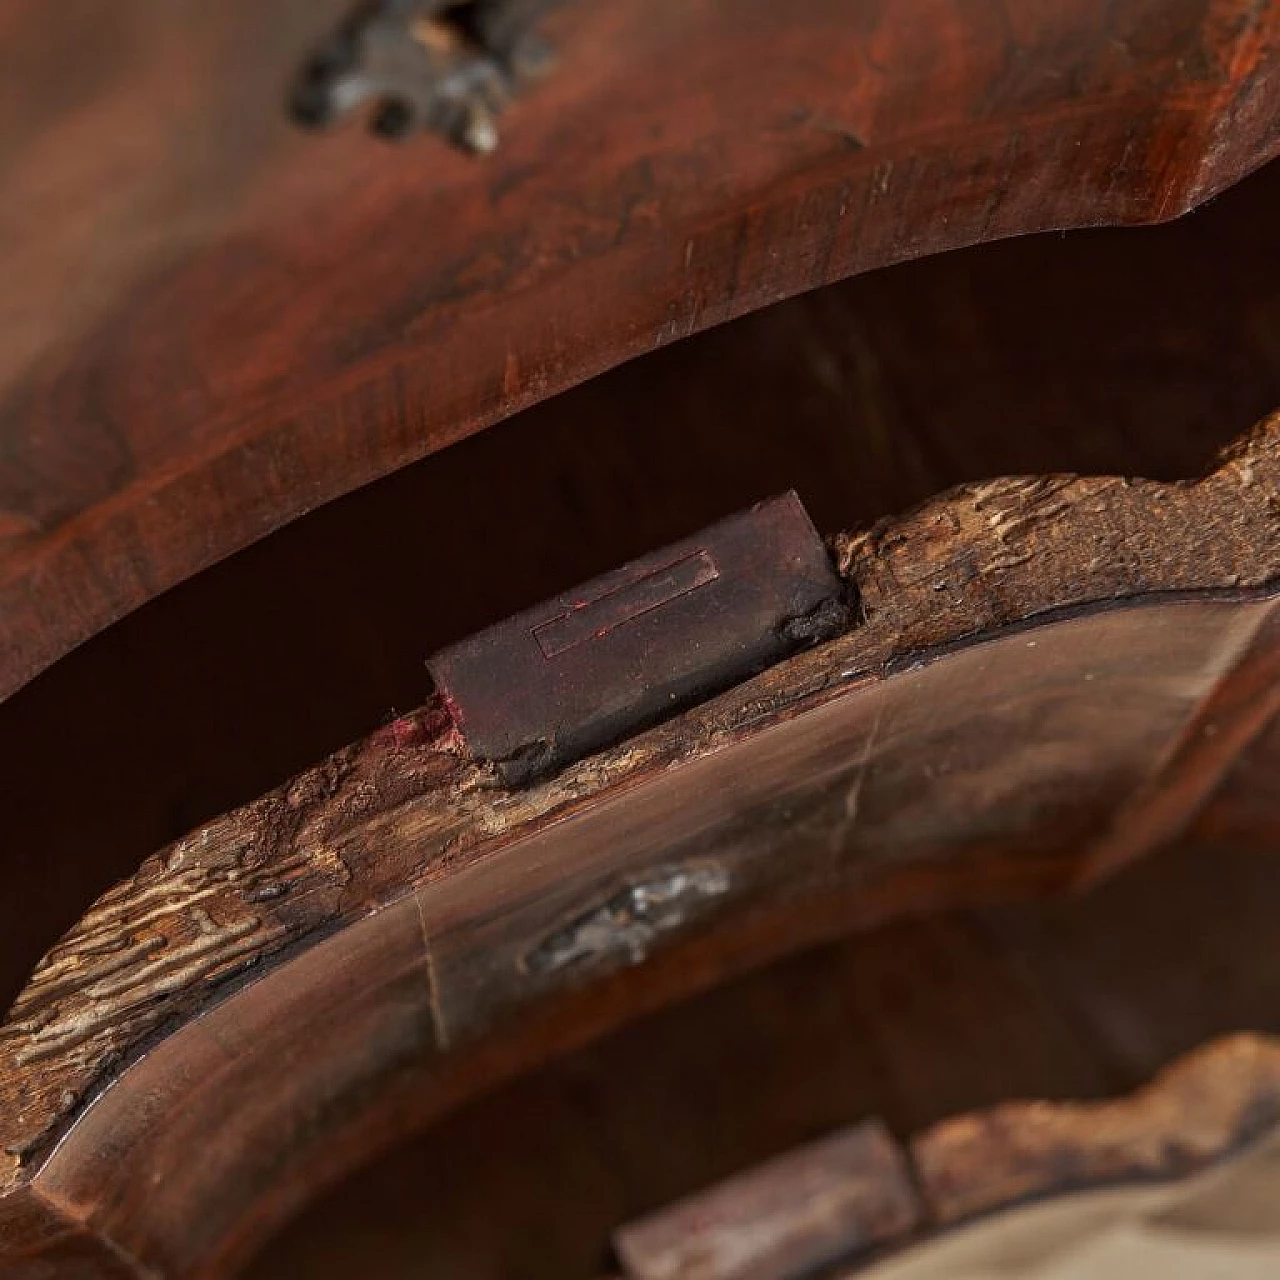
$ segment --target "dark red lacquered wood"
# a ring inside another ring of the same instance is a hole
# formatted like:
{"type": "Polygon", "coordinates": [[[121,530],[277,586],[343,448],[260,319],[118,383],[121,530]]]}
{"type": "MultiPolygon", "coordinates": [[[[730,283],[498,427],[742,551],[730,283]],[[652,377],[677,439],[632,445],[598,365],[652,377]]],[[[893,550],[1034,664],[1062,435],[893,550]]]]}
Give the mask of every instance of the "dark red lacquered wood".
{"type": "Polygon", "coordinates": [[[893,261],[1035,229],[1171,218],[1241,176],[1275,151],[1278,5],[1234,0],[1040,0],[1016,6],[936,0],[691,0],[678,4],[607,0],[565,6],[547,25],[560,53],[559,72],[508,113],[500,153],[479,165],[424,137],[393,147],[354,129],[328,138],[299,134],[282,105],[300,60],[342,15],[345,0],[234,0],[218,5],[152,0],[91,0],[65,22],[30,0],[0,3],[7,107],[0,134],[0,625],[0,693],[11,691],[68,648],[157,593],[310,508],[632,355],[816,284],[893,261]]]}

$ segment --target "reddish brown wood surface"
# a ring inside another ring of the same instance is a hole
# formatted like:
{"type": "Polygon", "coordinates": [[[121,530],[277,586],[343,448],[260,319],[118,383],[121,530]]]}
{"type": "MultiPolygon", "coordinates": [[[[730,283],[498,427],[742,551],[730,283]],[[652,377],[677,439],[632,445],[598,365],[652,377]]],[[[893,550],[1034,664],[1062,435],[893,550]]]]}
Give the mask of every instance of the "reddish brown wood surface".
{"type": "Polygon", "coordinates": [[[1219,449],[1280,402],[1280,283],[1272,241],[1280,206],[1280,167],[1272,166],[1196,214],[1159,227],[1026,237],[870,273],[790,301],[650,354],[317,511],[137,611],[0,705],[0,750],[7,768],[5,865],[27,888],[0,930],[0,1005],[11,1001],[40,955],[77,920],[87,902],[130,874],[145,855],[269,789],[424,698],[424,654],[787,486],[797,487],[824,531],[867,527],[954,485],[992,476],[1073,471],[1173,480],[1203,473],[1219,449]]]}
{"type": "Polygon", "coordinates": [[[0,692],[7,692],[107,622],[301,512],[624,358],[790,293],[883,263],[1037,228],[1162,219],[1186,209],[1262,162],[1275,150],[1277,7],[1240,0],[1041,0],[1017,6],[940,0],[650,3],[609,0],[567,6],[552,22],[561,69],[508,116],[501,153],[480,167],[426,139],[388,148],[355,131],[324,139],[298,135],[284,120],[281,99],[300,57],[342,12],[342,0],[210,4],[96,0],[56,23],[44,4],[7,0],[0,7],[7,109],[0,130],[0,317],[6,337],[0,356],[0,692]]]}
{"type": "MultiPolygon", "coordinates": [[[[388,768],[299,780],[284,799],[303,821],[278,866],[261,863],[274,806],[192,836],[98,906],[43,966],[3,1031],[0,1105],[13,1158],[4,1198],[8,1266],[57,1266],[88,1242],[162,1275],[216,1274],[337,1171],[486,1086],[624,1019],[804,943],[911,911],[1006,900],[1060,886],[1089,864],[1089,849],[1123,818],[1125,797],[1159,772],[1172,744],[1203,736],[1194,719],[1207,696],[1277,654],[1274,602],[1188,601],[1120,609],[1012,633],[876,682],[836,682],[829,696],[761,722],[761,689],[743,692],[748,725],[679,762],[532,822],[490,799],[471,821],[519,825],[468,852],[465,831],[443,832],[418,770],[393,733],[381,744],[388,768]],[[339,903],[338,932],[282,956],[294,919],[339,903]],[[628,884],[663,893],[668,909],[633,921],[601,911],[628,884]],[[61,1221],[68,1241],[43,1241],[37,1210],[61,1221]]],[[[572,793],[611,769],[606,758],[519,805],[572,793]]],[[[1212,725],[1226,738],[1236,722],[1229,714],[1212,725]]],[[[643,741],[614,758],[647,754],[643,741]]]]}
{"type": "Polygon", "coordinates": [[[0,1035],[0,1111],[4,1124],[9,1253],[38,1269],[98,1236],[107,1250],[177,1274],[219,1265],[354,1158],[498,1078],[620,1020],[808,941],[909,911],[1007,899],[1060,886],[1151,852],[1191,823],[1274,712],[1280,690],[1275,599],[1255,591],[1280,577],[1274,420],[1241,443],[1210,478],[1183,486],[1062,478],[969,486],[840,545],[840,567],[859,588],[865,616],[846,636],[534,788],[512,793],[471,762],[428,708],[163,852],[99,903],[43,962],[0,1035]],[[616,902],[632,889],[667,905],[634,918],[616,902]],[[1001,626],[1092,603],[1085,613],[998,635],[1001,626]],[[50,1211],[70,1234],[42,1244],[50,1211]]]}

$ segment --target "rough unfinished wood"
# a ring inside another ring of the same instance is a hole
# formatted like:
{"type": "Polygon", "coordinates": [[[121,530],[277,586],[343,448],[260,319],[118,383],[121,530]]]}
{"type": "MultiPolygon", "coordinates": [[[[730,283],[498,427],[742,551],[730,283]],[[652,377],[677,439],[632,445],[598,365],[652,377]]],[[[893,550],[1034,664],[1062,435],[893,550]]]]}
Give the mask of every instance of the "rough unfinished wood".
{"type": "Polygon", "coordinates": [[[1202,481],[1167,485],[1120,477],[1090,478],[1067,476],[1005,478],[962,488],[927,503],[905,517],[883,521],[872,530],[834,540],[841,571],[858,586],[870,627],[895,648],[945,644],[960,636],[1024,619],[1046,609],[1146,592],[1258,586],[1277,577],[1276,542],[1280,519],[1280,418],[1271,418],[1226,453],[1218,470],[1202,481]]]}
{"type": "Polygon", "coordinates": [[[1038,1197],[1141,1181],[1185,1178],[1206,1168],[1225,1154],[1241,1150],[1280,1123],[1280,1043],[1271,1038],[1242,1034],[1205,1048],[1174,1065],[1141,1092],[1120,1101],[1080,1104],[1033,1102],[1009,1104],[990,1111],[946,1121],[910,1142],[911,1158],[933,1221],[945,1225],[1038,1197]]]}
{"type": "Polygon", "coordinates": [[[443,715],[429,708],[401,721],[256,802],[198,831],[145,863],[135,877],[111,890],[43,960],[0,1031],[0,1053],[22,1073],[0,1087],[6,1155],[12,1170],[49,1136],[47,1116],[70,1114],[84,1095],[75,1080],[88,1081],[171,1018],[198,1005],[198,997],[329,923],[364,916],[423,867],[374,846],[361,866],[337,854],[335,844],[372,822],[385,821],[407,802],[415,811],[415,838],[438,855],[485,807],[484,781],[451,750],[452,734],[443,715]]]}
{"type": "Polygon", "coordinates": [[[22,744],[8,752],[5,865],[30,888],[0,947],[0,1007],[14,1000],[37,957],[75,922],[84,904],[133,872],[141,859],[215,816],[240,806],[424,699],[423,654],[791,484],[825,532],[868,528],[960,483],[1006,474],[1134,474],[1167,481],[1201,475],[1219,450],[1280,403],[1280,282],[1269,266],[1280,197],[1279,165],[1190,218],[1157,228],[1026,238],[904,265],[821,290],[652,354],[309,516],[127,619],[0,707],[0,740],[22,744]],[[61,786],[74,767],[79,804],[65,806],[61,786]],[[82,887],[78,903],[60,895],[71,873],[82,887]],[[94,814],[93,838],[86,840],[81,814],[94,814]]]}
{"type": "MultiPolygon", "coordinates": [[[[806,936],[957,898],[996,899],[1064,883],[1109,835],[1128,795],[1176,756],[1192,725],[1240,745],[1261,729],[1255,705],[1218,696],[1239,681],[1274,696],[1275,608],[1241,593],[1280,579],[1280,424],[1273,419],[1232,452],[1217,473],[1194,485],[1091,481],[1006,482],[960,490],[866,536],[839,540],[840,566],[862,593],[864,620],[847,635],[533,789],[512,793],[465,760],[444,716],[429,707],[165,851],[101,902],[41,965],[0,1035],[0,1105],[10,1198],[54,1176],[58,1202],[92,1218],[74,1141],[62,1144],[53,1174],[46,1154],[69,1124],[81,1144],[94,1132],[143,1153],[158,1134],[106,1121],[130,1090],[97,1093],[106,1080],[127,1078],[157,1100],[178,1080],[207,1078],[211,999],[229,1037],[245,1040],[235,1012],[309,990],[297,965],[310,964],[319,995],[340,927],[372,958],[400,934],[406,974],[426,966],[409,1005],[415,1021],[380,1031],[390,1061],[420,1042],[429,1058],[484,1040],[518,1004],[577,989],[583,972],[607,976],[703,926],[709,940],[697,963],[651,964],[653,988],[585,1010],[571,1001],[539,1035],[552,1045],[797,941],[760,912],[787,907],[787,875],[821,875],[823,842],[847,840],[856,815],[860,862],[835,864],[848,890],[811,915],[806,936]],[[1180,606],[1181,625],[1152,631],[1139,607],[999,641],[1004,684],[1030,693],[1021,734],[1058,726],[1094,649],[1113,654],[1096,691],[1105,704],[1123,687],[1141,713],[1106,729],[1120,755],[1089,749],[1099,779],[1073,826],[1063,823],[1050,760],[1033,821],[1056,824],[1033,858],[1018,853],[1032,831],[1007,814],[992,828],[974,782],[998,777],[985,762],[939,787],[952,797],[924,828],[893,825],[895,787],[920,786],[890,765],[973,737],[989,695],[985,645],[946,656],[945,645],[1051,611],[1126,597],[1209,591],[1235,593],[1221,603],[1180,606]],[[758,789],[739,815],[716,818],[749,855],[727,864],[709,843],[657,868],[670,909],[597,937],[593,924],[605,884],[649,892],[625,865],[594,867],[599,851],[654,841],[654,818],[733,791],[714,777],[754,744],[766,744],[758,789]],[[830,795],[819,789],[797,814],[769,779],[814,769],[828,751],[838,763],[830,795]],[[651,793],[641,826],[589,837],[590,825],[651,793]],[[815,852],[790,868],[768,857],[786,834],[815,852]],[[763,842],[753,853],[733,823],[773,806],[775,817],[748,822],[763,842]],[[885,681],[882,674],[928,649],[938,658],[885,681]],[[1145,668],[1178,692],[1170,696],[1142,683],[1145,668]],[[905,711],[949,708],[936,725],[905,711]],[[745,943],[725,911],[730,903],[741,918],[745,943]],[[275,988],[264,979],[289,969],[289,982],[275,988]]],[[[154,1221],[143,1215],[116,1245],[154,1252],[154,1221]]],[[[1208,783],[1178,820],[1187,820],[1231,762],[1231,755],[1202,764],[1208,783]]],[[[498,1059],[440,1092],[444,1100],[504,1069],[498,1059]]],[[[349,1108],[346,1085],[328,1082],[326,1107],[349,1108]]],[[[209,1250],[219,1249],[217,1214],[206,1214],[209,1250]]],[[[286,1031],[290,1006],[262,1026],[286,1031]]],[[[1127,850],[1134,857],[1156,843],[1150,834],[1127,850]]],[[[193,1124],[201,1107],[181,1103],[193,1124]]]]}
{"type": "Polygon", "coordinates": [[[998,1274],[1024,1278],[1118,1219],[1168,1214],[1197,1190],[1193,1178],[1275,1136],[1280,1122],[1280,1040],[1243,1032],[1212,1043],[1178,1060],[1142,1089],[1122,1098],[1089,1104],[1026,1102],[954,1117],[898,1145],[875,1120],[782,1155],[617,1231],[614,1244],[626,1280],[800,1280],[822,1267],[822,1274],[903,1279],[998,1274]],[[957,1238],[947,1230],[978,1216],[985,1220],[957,1238]]]}
{"type": "Polygon", "coordinates": [[[548,22],[560,69],[509,117],[501,151],[480,167],[422,138],[394,148],[355,130],[319,139],[293,129],[283,104],[302,60],[349,9],[348,0],[230,0],[215,6],[159,0],[90,0],[69,23],[49,22],[47,3],[7,0],[1,7],[10,102],[3,133],[0,394],[0,695],[109,622],[300,513],[627,358],[817,284],[903,259],[1036,229],[1163,220],[1194,206],[1275,154],[1279,9],[1249,0],[1044,0],[1018,5],[930,0],[751,0],[581,0],[548,22]]]}

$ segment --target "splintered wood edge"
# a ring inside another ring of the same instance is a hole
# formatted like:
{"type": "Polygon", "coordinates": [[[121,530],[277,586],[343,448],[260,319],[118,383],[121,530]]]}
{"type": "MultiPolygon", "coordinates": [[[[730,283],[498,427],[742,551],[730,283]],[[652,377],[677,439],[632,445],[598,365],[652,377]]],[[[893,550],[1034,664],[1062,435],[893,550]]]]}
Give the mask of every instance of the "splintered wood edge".
{"type": "Polygon", "coordinates": [[[1241,1033],[1214,1042],[1179,1059],[1144,1088],[1119,1100],[1088,1103],[1020,1102],[946,1120],[909,1143],[910,1156],[931,1222],[944,1226],[1036,1198],[1129,1183],[1180,1180],[1201,1171],[1260,1138],[1280,1122],[1280,1038],[1241,1033]]]}
{"type": "Polygon", "coordinates": [[[832,541],[838,567],[860,596],[860,617],[850,632],[524,791],[503,789],[490,769],[470,763],[443,710],[430,703],[237,811],[224,815],[147,859],[133,877],[108,891],[40,962],[0,1031],[0,1194],[23,1181],[102,1082],[249,969],[306,945],[320,932],[366,916],[413,885],[438,878],[513,834],[580,806],[602,791],[749,734],[753,727],[892,667],[895,660],[1063,608],[1154,593],[1260,587],[1280,580],[1280,415],[1275,415],[1231,449],[1209,477],[1175,484],[1066,476],[1004,479],[958,488],[899,518],[832,541]]]}
{"type": "Polygon", "coordinates": [[[787,1260],[797,1273],[839,1260],[863,1262],[839,1273],[843,1278],[863,1274],[869,1252],[891,1263],[890,1274],[902,1275],[899,1263],[910,1263],[912,1247],[972,1219],[989,1218],[1002,1226],[1006,1216],[1031,1203],[1068,1195],[1145,1186],[1176,1186],[1240,1154],[1280,1123],[1280,1038],[1243,1033],[1216,1040],[1180,1058],[1142,1088],[1122,1098],[1095,1102],[1017,1102],[949,1118],[900,1144],[878,1120],[869,1120],[731,1177],[614,1232],[614,1246],[626,1280],[651,1280],[684,1274],[693,1259],[725,1279],[755,1273],[753,1266],[787,1260]]]}

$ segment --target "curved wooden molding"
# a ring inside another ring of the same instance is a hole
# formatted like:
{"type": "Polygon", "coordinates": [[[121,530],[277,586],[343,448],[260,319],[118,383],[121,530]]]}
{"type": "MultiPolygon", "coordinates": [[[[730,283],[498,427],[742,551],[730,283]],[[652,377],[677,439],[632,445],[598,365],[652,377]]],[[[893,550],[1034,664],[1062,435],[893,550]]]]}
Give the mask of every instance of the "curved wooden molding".
{"type": "Polygon", "coordinates": [[[935,1222],[947,1225],[1038,1197],[1126,1183],[1185,1178],[1259,1138],[1280,1121],[1280,1042],[1270,1037],[1244,1034],[1217,1042],[1181,1060],[1144,1089],[1120,1101],[1084,1103],[1019,1102],[944,1122],[911,1141],[911,1156],[935,1222]]]}
{"type": "Polygon", "coordinates": [[[281,103],[302,54],[337,21],[348,0],[236,0],[195,10],[143,0],[107,0],[81,7],[75,24],[49,22],[47,4],[10,0],[3,6],[16,134],[4,149],[0,252],[0,697],[121,614],[311,508],[638,353],[808,288],[884,264],[994,238],[1050,228],[1163,220],[1187,210],[1271,157],[1280,141],[1280,5],[1242,0],[1063,0],[1018,6],[910,0],[795,0],[785,5],[719,0],[600,0],[567,7],[552,20],[561,71],[511,117],[501,153],[481,168],[428,142],[382,147],[359,131],[317,140],[290,128],[281,103]]]}
{"type": "Polygon", "coordinates": [[[198,1271],[238,1254],[318,1186],[389,1139],[503,1077],[610,1026],[798,946],[904,912],[1008,899],[1063,887],[1156,848],[1194,817],[1242,750],[1280,710],[1280,603],[1264,589],[1280,581],[1280,418],[1271,419],[1233,450],[1206,480],[1176,485],[1063,477],[972,485],[838,545],[840,567],[860,590],[865,617],[847,634],[539,785],[515,792],[466,759],[444,716],[429,706],[161,852],[96,904],[41,963],[0,1031],[0,1256],[38,1268],[83,1251],[172,1275],[198,1271]]]}
{"type": "MultiPolygon", "coordinates": [[[[1259,1148],[1274,1147],[1280,1126],[1280,1041],[1265,1035],[1241,1034],[1218,1040],[1177,1060],[1144,1088],[1122,1099],[1087,1103],[1021,1102],[945,1121],[907,1143],[932,1240],[886,1263],[857,1272],[875,1280],[940,1280],[945,1277],[982,1275],[989,1266],[1026,1279],[1067,1274],[1063,1264],[1076,1251],[1084,1252],[1076,1275],[1099,1274],[1108,1234],[1129,1229],[1131,1242],[1145,1232],[1151,1245],[1162,1227],[1193,1216],[1195,1199],[1210,1201],[1226,1177],[1246,1186],[1254,1178],[1274,1196],[1274,1162],[1252,1160],[1259,1148]]],[[[1239,1226],[1224,1225],[1200,1250],[1190,1248],[1184,1262],[1222,1265],[1222,1248],[1241,1243],[1239,1226]]],[[[1247,1275],[1264,1274],[1257,1265],[1280,1256],[1280,1242],[1272,1232],[1247,1275]]]]}

